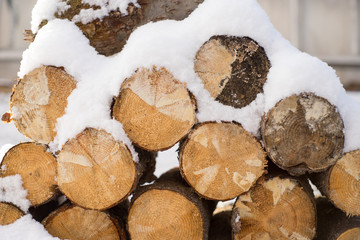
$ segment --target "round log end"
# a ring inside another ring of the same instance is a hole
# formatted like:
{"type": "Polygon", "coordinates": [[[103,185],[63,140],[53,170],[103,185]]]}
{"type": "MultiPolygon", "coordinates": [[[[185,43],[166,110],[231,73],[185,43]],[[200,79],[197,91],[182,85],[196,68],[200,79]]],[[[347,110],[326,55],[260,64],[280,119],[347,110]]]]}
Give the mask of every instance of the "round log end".
{"type": "Polygon", "coordinates": [[[0,226],[8,225],[13,223],[17,220],[21,218],[24,214],[22,211],[12,204],[3,202],[0,202],[0,226]]]}
{"type": "Polygon", "coordinates": [[[138,180],[136,165],[128,148],[121,142],[115,141],[113,137],[105,131],[90,128],[85,130],[74,138],[65,144],[58,157],[58,163],[57,167],[58,173],[58,184],[60,189],[70,200],[79,205],[86,208],[100,210],[110,208],[129,196],[136,185],[138,180]]]}
{"type": "Polygon", "coordinates": [[[5,155],[1,164],[1,169],[0,176],[3,177],[19,174],[21,176],[23,183],[23,187],[28,191],[27,198],[33,206],[37,206],[46,202],[55,197],[58,194],[56,178],[56,162],[55,158],[47,149],[44,145],[29,142],[19,144],[11,148],[5,155]]]}
{"type": "Polygon", "coordinates": [[[107,239],[122,240],[126,238],[120,238],[118,229],[119,227],[116,221],[107,214],[103,212],[95,210],[89,210],[76,206],[67,204],[52,213],[46,218],[42,222],[46,230],[53,236],[62,239],[96,240],[101,239],[107,239]]]}
{"type": "Polygon", "coordinates": [[[254,185],[258,178],[264,174],[264,169],[267,163],[266,157],[263,149],[258,141],[238,124],[225,122],[221,123],[207,122],[198,125],[193,129],[181,146],[179,154],[180,169],[183,176],[190,185],[202,196],[209,199],[220,200],[228,200],[234,198],[247,191],[254,185]]]}
{"type": "Polygon", "coordinates": [[[164,189],[151,189],[142,194],[133,202],[129,212],[128,221],[128,230],[132,240],[141,240],[146,239],[150,240],[169,239],[204,239],[205,232],[204,221],[201,211],[196,204],[195,204],[182,194],[178,192],[164,189]]]}
{"type": "Polygon", "coordinates": [[[313,239],[316,231],[316,211],[313,199],[303,189],[296,180],[289,178],[283,178],[275,177],[265,181],[261,184],[257,185],[248,192],[240,196],[235,203],[233,211],[232,226],[239,226],[233,229],[233,240],[248,239],[252,240],[259,239],[313,239]]]}
{"type": "Polygon", "coordinates": [[[263,86],[266,81],[268,72],[270,68],[270,63],[263,48],[256,42],[252,39],[247,37],[223,36],[213,36],[200,48],[196,55],[194,69],[202,81],[205,87],[213,98],[223,104],[237,108],[241,108],[248,105],[255,99],[258,94],[263,92],[263,86]]]}
{"type": "Polygon", "coordinates": [[[65,109],[67,105],[67,98],[76,86],[76,83],[72,76],[69,75],[61,68],[49,66],[43,66],[33,70],[20,80],[14,89],[11,98],[10,107],[12,112],[15,125],[19,132],[33,140],[38,142],[47,144],[53,140],[56,135],[55,129],[55,125],[58,118],[65,114],[65,109]]]}
{"type": "Polygon", "coordinates": [[[164,68],[156,69],[157,68],[149,69],[141,68],[133,76],[125,80],[122,85],[120,94],[116,99],[113,108],[113,115],[115,119],[121,122],[126,133],[134,144],[146,150],[153,151],[165,150],[173,146],[188,133],[196,121],[195,106],[186,88],[181,82],[177,80],[164,68]]]}
{"type": "Polygon", "coordinates": [[[334,204],[336,206],[342,210],[348,215],[353,215],[360,216],[360,150],[356,150],[348,153],[338,160],[335,164],[330,171],[328,187],[329,197],[334,204]]]}
{"type": "Polygon", "coordinates": [[[341,117],[335,106],[329,103],[326,99],[319,97],[312,93],[304,93],[297,95],[293,95],[277,103],[266,115],[263,119],[261,129],[262,136],[266,150],[269,156],[279,167],[284,169],[293,175],[300,175],[309,172],[318,172],[323,171],[334,164],[341,157],[344,145],[344,125],[341,117]]]}

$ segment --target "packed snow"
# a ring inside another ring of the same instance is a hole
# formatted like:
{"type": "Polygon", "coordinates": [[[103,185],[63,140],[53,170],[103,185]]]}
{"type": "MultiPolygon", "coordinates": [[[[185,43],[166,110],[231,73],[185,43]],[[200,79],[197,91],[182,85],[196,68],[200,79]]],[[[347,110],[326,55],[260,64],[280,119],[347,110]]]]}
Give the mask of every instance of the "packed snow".
{"type": "MultiPolygon", "coordinates": [[[[56,138],[50,145],[52,152],[59,151],[64,143],[88,127],[103,129],[112,134],[114,138],[123,141],[132,149],[131,143],[124,132],[121,124],[110,117],[110,107],[113,97],[118,95],[121,83],[139,68],[144,67],[150,68],[154,66],[167,68],[176,78],[184,83],[197,99],[198,111],[197,116],[200,122],[207,121],[238,121],[246,130],[259,137],[259,126],[262,115],[282,99],[293,94],[304,92],[312,92],[327,99],[336,106],[344,121],[345,129],[345,152],[360,148],[360,128],[357,123],[360,116],[360,103],[347,95],[333,69],[320,60],[296,49],[273,27],[265,13],[255,0],[205,0],[189,17],[182,21],[167,20],[147,24],[138,28],[133,32],[123,50],[114,56],[108,57],[100,55],[89,45],[89,41],[75,25],[75,21],[87,22],[104,16],[114,9],[118,9],[126,15],[126,4],[137,2],[133,0],[82,0],[85,2],[99,6],[101,11],[96,13],[92,10],[82,12],[71,21],[54,19],[53,12],[63,12],[68,8],[62,0],[39,0],[33,11],[32,22],[32,31],[37,34],[35,40],[24,53],[19,73],[20,78],[41,65],[50,65],[62,67],[77,80],[77,87],[68,98],[68,105],[65,115],[58,120],[56,138]],[[247,36],[254,39],[264,48],[272,66],[262,93],[249,105],[241,109],[225,106],[212,99],[194,71],[194,60],[197,50],[213,35],[247,36]],[[38,26],[44,18],[49,22],[39,30],[38,26]]],[[[9,226],[0,226],[0,239],[52,239],[41,225],[27,215],[9,226]]],[[[157,163],[168,164],[165,159],[172,158],[171,167],[178,165],[174,148],[169,152],[159,153],[165,158],[157,163]]],[[[20,198],[24,199],[22,190],[18,190],[20,198]]],[[[27,207],[22,203],[16,203],[21,207],[27,207]]]]}

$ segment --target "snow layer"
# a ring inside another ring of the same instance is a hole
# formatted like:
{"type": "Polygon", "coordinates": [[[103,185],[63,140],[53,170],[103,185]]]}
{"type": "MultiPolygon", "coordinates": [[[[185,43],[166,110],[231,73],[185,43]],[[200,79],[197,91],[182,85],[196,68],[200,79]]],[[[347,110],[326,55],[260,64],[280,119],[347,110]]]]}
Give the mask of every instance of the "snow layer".
{"type": "MultiPolygon", "coordinates": [[[[86,127],[102,128],[113,134],[117,139],[125,139],[121,124],[110,118],[110,104],[113,97],[117,95],[123,80],[132,75],[138,67],[150,67],[154,65],[165,67],[172,72],[175,77],[186,84],[198,101],[199,112],[197,116],[200,121],[237,121],[247,130],[258,136],[261,116],[280,100],[295,93],[312,92],[327,99],[333,104],[337,106],[345,124],[345,152],[360,148],[360,129],[358,125],[360,114],[360,105],[347,95],[333,69],[319,59],[299,51],[283,38],[270,22],[267,16],[255,0],[205,0],[188,18],[182,21],[167,20],[147,24],[136,29],[130,37],[122,52],[111,57],[99,56],[74,23],[67,20],[51,19],[38,33],[35,40],[23,54],[19,76],[22,77],[33,69],[42,65],[63,66],[69,74],[73,75],[78,82],[77,89],[69,96],[66,114],[58,120],[57,128],[58,134],[51,146],[53,151],[60,149],[63,144],[86,127]],[[193,69],[195,55],[198,50],[212,35],[249,36],[263,46],[272,65],[264,89],[250,105],[241,109],[236,109],[220,104],[211,98],[193,69]]],[[[54,10],[55,0],[50,4],[49,0],[38,1],[33,13],[33,28],[42,17],[39,12],[48,14],[54,10]]],[[[102,4],[106,1],[92,0],[91,3],[102,4]]],[[[118,3],[128,2],[124,0],[118,3]]]]}
{"type": "MultiPolygon", "coordinates": [[[[14,176],[9,176],[1,178],[0,179],[0,202],[7,202],[12,203],[17,206],[22,210],[26,212],[30,206],[30,201],[26,198],[27,194],[27,190],[25,190],[22,186],[22,179],[20,175],[12,175],[14,176]]],[[[7,167],[5,166],[3,165],[3,167],[7,167]]]]}
{"type": "Polygon", "coordinates": [[[12,224],[4,226],[0,226],[0,239],[3,240],[59,240],[59,238],[55,238],[50,235],[45,229],[42,224],[32,219],[31,215],[26,215],[21,218],[12,224]]]}
{"type": "MultiPolygon", "coordinates": [[[[119,10],[122,14],[127,15],[127,8],[128,4],[132,3],[136,6],[139,7],[136,0],[82,0],[82,4],[88,4],[92,6],[100,7],[97,9],[90,8],[88,9],[82,9],[78,15],[75,15],[71,21],[75,23],[80,22],[86,24],[96,19],[101,19],[106,16],[112,11],[119,10]]],[[[49,21],[55,19],[55,13],[61,14],[65,11],[70,8],[70,5],[66,5],[66,1],[60,0],[38,0],[36,4],[33,9],[32,14],[31,29],[33,33],[37,33],[40,24],[44,19],[49,21]]]]}

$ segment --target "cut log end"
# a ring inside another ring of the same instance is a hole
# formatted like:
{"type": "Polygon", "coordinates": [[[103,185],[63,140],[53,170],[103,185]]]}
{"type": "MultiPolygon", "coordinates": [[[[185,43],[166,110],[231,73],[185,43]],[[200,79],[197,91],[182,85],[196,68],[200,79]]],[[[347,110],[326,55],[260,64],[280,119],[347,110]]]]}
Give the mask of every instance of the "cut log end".
{"type": "Polygon", "coordinates": [[[234,206],[232,220],[234,239],[247,239],[251,240],[260,239],[313,239],[315,235],[316,223],[316,213],[314,201],[298,182],[290,178],[283,178],[275,177],[265,181],[261,185],[257,185],[248,192],[240,196],[237,200],[234,206]]]}
{"type": "Polygon", "coordinates": [[[113,108],[113,114],[114,118],[122,123],[125,131],[134,144],[146,150],[153,151],[164,150],[170,148],[187,134],[195,123],[196,119],[195,112],[195,107],[187,90],[183,84],[177,80],[164,68],[149,70],[144,68],[139,70],[122,84],[120,95],[116,99],[113,108]]]}
{"type": "Polygon", "coordinates": [[[203,239],[204,231],[203,220],[200,212],[196,205],[184,196],[182,194],[172,191],[155,189],[146,192],[143,194],[133,203],[129,213],[128,222],[128,227],[132,240],[152,239],[154,240],[163,239],[178,239],[180,235],[182,239],[203,239]]]}
{"type": "Polygon", "coordinates": [[[251,103],[259,93],[263,92],[263,86],[266,81],[268,72],[270,68],[270,63],[263,48],[258,45],[255,41],[248,37],[218,36],[214,36],[202,46],[197,53],[194,68],[196,72],[202,81],[205,87],[213,98],[223,104],[237,108],[241,108],[251,103]]]}
{"type": "Polygon", "coordinates": [[[122,240],[126,238],[120,238],[118,227],[119,227],[115,220],[105,213],[100,211],[94,210],[89,210],[76,206],[66,205],[52,213],[46,218],[44,219],[42,223],[47,231],[53,236],[62,239],[96,240],[101,239],[107,239],[122,240]]]}
{"type": "Polygon", "coordinates": [[[334,204],[339,208],[343,210],[346,214],[360,216],[360,150],[355,150],[357,151],[350,152],[346,154],[339,160],[335,164],[330,171],[328,182],[328,193],[329,197],[334,204]]]}
{"type": "Polygon", "coordinates": [[[264,144],[270,158],[280,167],[286,170],[293,175],[300,175],[309,172],[318,172],[323,171],[335,163],[341,157],[344,144],[344,125],[340,115],[335,106],[331,105],[326,99],[317,96],[312,93],[304,93],[297,95],[293,95],[277,103],[275,107],[271,109],[263,119],[261,129],[264,144]]]}
{"type": "Polygon", "coordinates": [[[121,142],[115,141],[113,137],[108,133],[102,130],[88,128],[74,138],[65,144],[58,157],[58,182],[60,190],[73,202],[83,207],[91,209],[106,209],[115,205],[127,197],[136,186],[138,179],[136,168],[136,164],[133,160],[130,152],[126,146],[121,142]]]}
{"type": "Polygon", "coordinates": [[[15,146],[6,153],[1,164],[1,168],[0,177],[4,177],[19,174],[22,178],[24,190],[25,188],[28,192],[27,197],[33,207],[44,203],[55,197],[58,193],[56,179],[56,161],[54,156],[48,151],[44,145],[28,142],[30,143],[22,143],[15,146]]]}
{"type": "Polygon", "coordinates": [[[356,227],[358,228],[353,228],[346,231],[340,235],[337,239],[338,240],[351,240],[360,239],[360,227],[356,227]]]}
{"type": "Polygon", "coordinates": [[[16,127],[22,134],[37,142],[46,144],[52,141],[56,134],[55,130],[55,125],[58,118],[65,114],[65,109],[67,105],[67,98],[76,86],[76,83],[72,76],[69,75],[61,68],[49,66],[43,66],[33,70],[20,80],[14,89],[11,98],[10,106],[13,115],[13,119],[16,127]]]}
{"type": "Polygon", "coordinates": [[[0,203],[0,226],[8,225],[13,223],[17,220],[24,216],[24,213],[19,209],[15,206],[9,203],[1,202],[0,203]]]}
{"type": "Polygon", "coordinates": [[[238,124],[222,122],[222,123],[208,122],[206,123],[198,124],[191,132],[185,141],[181,146],[179,154],[180,168],[182,174],[186,180],[199,194],[208,199],[221,200],[228,200],[234,198],[247,191],[254,185],[258,178],[264,174],[264,169],[267,163],[265,154],[259,142],[238,124]]]}

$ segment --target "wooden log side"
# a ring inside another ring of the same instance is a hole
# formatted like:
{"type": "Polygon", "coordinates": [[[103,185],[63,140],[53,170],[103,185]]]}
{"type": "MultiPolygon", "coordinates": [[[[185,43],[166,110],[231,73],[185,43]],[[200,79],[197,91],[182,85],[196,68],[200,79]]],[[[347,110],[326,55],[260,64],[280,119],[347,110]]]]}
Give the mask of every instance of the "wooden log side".
{"type": "Polygon", "coordinates": [[[186,181],[202,196],[208,199],[219,200],[230,200],[249,190],[254,185],[258,178],[265,173],[265,167],[267,163],[265,153],[259,141],[245,130],[239,124],[224,122],[220,123],[212,122],[204,122],[195,126],[180,147],[179,155],[180,171],[186,181]]]}
{"type": "Polygon", "coordinates": [[[299,180],[285,175],[268,177],[265,181],[253,187],[250,191],[239,196],[234,205],[232,220],[233,236],[233,240],[246,239],[250,240],[263,239],[278,239],[282,240],[289,239],[314,239],[316,231],[316,208],[314,198],[310,187],[307,181],[299,180]]]}
{"type": "Polygon", "coordinates": [[[73,77],[68,74],[61,68],[49,66],[42,66],[25,75],[24,78],[19,81],[14,89],[11,97],[10,106],[16,128],[24,135],[37,142],[47,144],[53,140],[56,135],[55,126],[58,118],[64,115],[67,104],[67,98],[76,86],[76,83],[73,77]]]}
{"type": "Polygon", "coordinates": [[[263,92],[263,86],[266,81],[268,72],[271,66],[264,49],[254,40],[248,37],[239,37],[222,35],[212,37],[205,43],[202,46],[197,53],[195,58],[194,69],[202,81],[205,87],[213,98],[223,104],[238,108],[244,107],[251,103],[256,98],[258,94],[263,92]]]}
{"type": "Polygon", "coordinates": [[[209,240],[228,240],[232,239],[232,234],[231,219],[232,211],[230,210],[228,211],[223,211],[216,214],[212,216],[211,220],[209,236],[209,240]]]}
{"type": "Polygon", "coordinates": [[[37,206],[45,203],[56,197],[58,193],[56,178],[57,175],[56,170],[56,158],[48,151],[46,146],[44,145],[31,142],[26,143],[21,143],[11,148],[5,155],[0,166],[0,177],[4,177],[19,174],[22,178],[24,190],[27,190],[27,198],[30,202],[32,206],[37,206]]]}
{"type": "Polygon", "coordinates": [[[341,157],[344,145],[344,125],[341,117],[335,106],[329,103],[326,99],[319,97],[312,93],[302,93],[298,95],[293,95],[282,100],[275,105],[263,118],[261,125],[261,132],[264,145],[269,156],[273,162],[293,175],[301,175],[307,172],[319,172],[325,170],[336,162],[341,157]]]}
{"type": "Polygon", "coordinates": [[[360,216],[360,150],[356,150],[347,153],[343,156],[330,168],[324,172],[313,174],[309,176],[311,180],[317,187],[323,195],[327,197],[335,206],[343,211],[348,215],[352,216],[353,215],[360,216]]]}
{"type": "Polygon", "coordinates": [[[113,117],[117,120],[121,122],[126,133],[135,145],[149,151],[153,151],[166,150],[174,145],[188,133],[196,121],[195,106],[184,84],[177,80],[164,68],[154,68],[152,69],[141,68],[132,76],[124,81],[121,87],[119,96],[116,98],[112,109],[113,117]]]}
{"type": "Polygon", "coordinates": [[[347,216],[344,212],[337,208],[332,205],[328,199],[324,198],[316,198],[317,210],[317,223],[318,227],[317,234],[315,240],[355,240],[360,239],[360,217],[356,216],[352,217],[347,216]]]}
{"type": "Polygon", "coordinates": [[[117,221],[108,214],[97,210],[91,210],[82,208],[75,205],[67,204],[53,212],[46,218],[42,222],[46,230],[53,236],[62,239],[92,240],[97,240],[101,239],[108,240],[127,240],[126,236],[123,235],[123,231],[118,224],[117,221]]]}
{"type": "Polygon", "coordinates": [[[13,223],[20,218],[26,214],[18,208],[14,205],[10,203],[4,202],[0,202],[0,226],[3,226],[8,225],[13,223]]]}
{"type": "MultiPolygon", "coordinates": [[[[94,47],[98,53],[107,56],[120,52],[131,34],[136,28],[147,23],[169,19],[178,20],[183,20],[200,4],[204,0],[184,0],[180,1],[162,0],[137,0],[138,7],[131,3],[127,6],[127,14],[121,14],[120,11],[114,11],[110,12],[109,16],[106,16],[101,19],[96,19],[88,23],[76,22],[76,24],[90,41],[90,45],[94,47]]],[[[91,5],[82,3],[81,0],[67,0],[68,9],[62,13],[58,12],[54,15],[58,18],[71,20],[83,10],[90,9],[98,10],[100,8],[95,5],[91,5]]],[[[28,29],[25,34],[25,40],[33,42],[36,36],[28,29]]],[[[47,21],[43,20],[39,27],[46,25],[47,21]]]]}
{"type": "Polygon", "coordinates": [[[137,184],[139,176],[136,164],[133,160],[131,153],[127,147],[123,142],[116,141],[111,135],[103,130],[97,130],[92,128],[88,128],[74,138],[68,141],[63,147],[57,159],[58,183],[60,190],[73,202],[85,208],[102,210],[114,206],[129,196],[137,184]]]}
{"type": "Polygon", "coordinates": [[[136,191],[131,201],[128,219],[128,230],[132,240],[154,239],[158,240],[167,239],[208,239],[208,236],[211,214],[214,205],[202,199],[188,186],[182,180],[178,181],[175,179],[181,179],[181,176],[177,168],[177,173],[169,174],[176,177],[171,181],[168,174],[167,180],[158,180],[153,184],[141,187],[136,191]]]}

